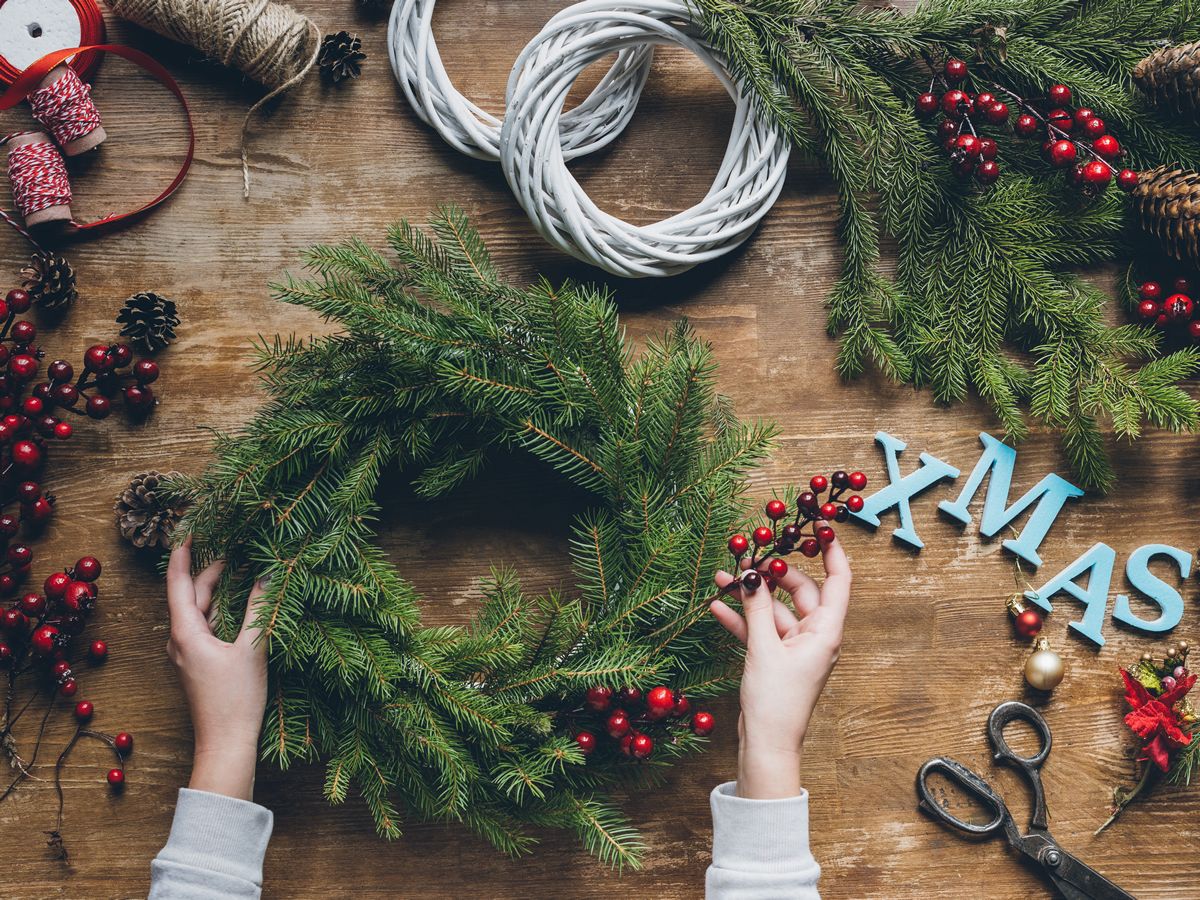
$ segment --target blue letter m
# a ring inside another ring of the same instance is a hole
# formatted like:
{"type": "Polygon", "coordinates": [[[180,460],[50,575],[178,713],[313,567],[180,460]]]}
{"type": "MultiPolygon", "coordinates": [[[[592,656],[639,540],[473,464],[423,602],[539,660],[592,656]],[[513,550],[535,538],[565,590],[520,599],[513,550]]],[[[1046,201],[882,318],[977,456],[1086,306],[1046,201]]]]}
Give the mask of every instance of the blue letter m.
{"type": "Polygon", "coordinates": [[[972,520],[968,507],[986,478],[990,478],[983,506],[980,534],[991,538],[1030,507],[1037,505],[1017,539],[1004,540],[1003,547],[1035,566],[1040,566],[1042,560],[1036,552],[1068,499],[1083,496],[1084,491],[1055,474],[1049,474],[1014,503],[1007,507],[1017,451],[986,433],[980,433],[984,451],[957,499],[940,503],[938,508],[965,525],[972,520]]]}

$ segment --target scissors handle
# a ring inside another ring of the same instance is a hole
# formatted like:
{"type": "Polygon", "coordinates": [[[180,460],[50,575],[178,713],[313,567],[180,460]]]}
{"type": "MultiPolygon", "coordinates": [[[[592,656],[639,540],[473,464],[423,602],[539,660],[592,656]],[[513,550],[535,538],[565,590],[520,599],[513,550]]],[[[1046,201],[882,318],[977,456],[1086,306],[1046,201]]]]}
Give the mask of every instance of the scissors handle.
{"type": "Polygon", "coordinates": [[[918,771],[916,783],[918,795],[920,799],[919,806],[924,812],[950,826],[973,835],[988,835],[1002,828],[1008,816],[1008,810],[1003,802],[986,781],[969,769],[956,761],[946,757],[935,757],[924,763],[918,771]],[[928,784],[929,774],[939,774],[958,785],[981,802],[994,817],[986,823],[980,824],[962,820],[945,808],[933,795],[928,784]]]}
{"type": "Polygon", "coordinates": [[[993,748],[995,761],[1021,769],[1026,775],[1034,791],[1034,799],[1031,827],[1046,829],[1048,817],[1044,792],[1039,771],[1049,754],[1052,746],[1052,736],[1048,724],[1038,711],[1025,703],[1017,701],[1008,701],[997,706],[988,717],[988,735],[993,748]],[[1038,734],[1041,743],[1040,750],[1029,756],[1023,756],[1012,749],[1004,738],[1004,730],[1013,721],[1019,719],[1029,722],[1038,734]]]}

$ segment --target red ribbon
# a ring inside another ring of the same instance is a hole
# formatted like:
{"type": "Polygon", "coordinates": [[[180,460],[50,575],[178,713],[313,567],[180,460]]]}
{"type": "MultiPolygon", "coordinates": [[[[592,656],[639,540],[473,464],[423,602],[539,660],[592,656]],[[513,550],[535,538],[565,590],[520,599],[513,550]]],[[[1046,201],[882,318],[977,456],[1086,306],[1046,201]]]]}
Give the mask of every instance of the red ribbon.
{"type": "Polygon", "coordinates": [[[150,56],[132,48],[110,44],[95,44],[59,50],[43,56],[24,70],[0,97],[0,111],[11,109],[23,101],[53,68],[76,54],[89,53],[111,53],[127,59],[150,73],[178,99],[184,112],[188,133],[188,148],[182,165],[170,184],[152,200],[129,212],[112,214],[93,222],[83,224],[72,221],[72,233],[102,233],[147,213],[171,196],[184,181],[194,158],[195,138],[193,123],[187,103],[178,85],[165,68],[150,56]]]}

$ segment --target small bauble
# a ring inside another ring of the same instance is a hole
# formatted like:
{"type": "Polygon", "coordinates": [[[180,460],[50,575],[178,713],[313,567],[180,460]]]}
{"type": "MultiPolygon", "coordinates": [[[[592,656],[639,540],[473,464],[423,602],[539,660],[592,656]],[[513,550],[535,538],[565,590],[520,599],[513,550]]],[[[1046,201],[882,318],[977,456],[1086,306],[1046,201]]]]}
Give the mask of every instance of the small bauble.
{"type": "Polygon", "coordinates": [[[1043,627],[1043,617],[1036,609],[1027,608],[1014,617],[1014,628],[1021,637],[1029,639],[1036,637],[1043,627]]]}
{"type": "Polygon", "coordinates": [[[1042,640],[1038,648],[1030,656],[1026,662],[1024,670],[1025,679],[1030,686],[1041,691],[1051,691],[1061,683],[1065,674],[1065,666],[1061,657],[1042,640]]]}

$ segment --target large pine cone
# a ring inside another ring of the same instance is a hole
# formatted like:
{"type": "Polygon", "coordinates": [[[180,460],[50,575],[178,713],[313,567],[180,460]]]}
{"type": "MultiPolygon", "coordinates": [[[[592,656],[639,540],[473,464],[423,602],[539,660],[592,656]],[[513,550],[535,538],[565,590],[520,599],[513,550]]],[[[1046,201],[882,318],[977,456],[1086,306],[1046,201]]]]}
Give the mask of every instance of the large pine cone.
{"type": "Polygon", "coordinates": [[[162,479],[180,475],[176,472],[169,472],[164,475],[151,471],[134,476],[127,488],[116,498],[114,506],[117,524],[122,537],[138,548],[160,549],[165,550],[171,547],[171,533],[184,511],[183,505],[172,505],[159,489],[162,479]]]}
{"type": "Polygon", "coordinates": [[[31,256],[28,264],[21,269],[22,288],[27,292],[34,303],[46,310],[57,310],[64,309],[77,300],[76,277],[72,267],[66,259],[59,255],[41,252],[36,252],[31,256]]]}
{"type": "Polygon", "coordinates": [[[1154,104],[1181,112],[1188,112],[1194,115],[1200,112],[1200,42],[1161,48],[1139,62],[1133,72],[1133,78],[1154,104]]]}
{"type": "Polygon", "coordinates": [[[129,297],[116,317],[116,322],[121,325],[120,335],[129,338],[131,342],[149,352],[153,352],[166,346],[175,339],[175,329],[180,323],[175,302],[147,290],[129,297]]]}
{"type": "Polygon", "coordinates": [[[1200,262],[1200,173],[1167,164],[1141,174],[1139,182],[1132,194],[1134,210],[1143,229],[1161,242],[1165,251],[1176,259],[1200,262]]]}

